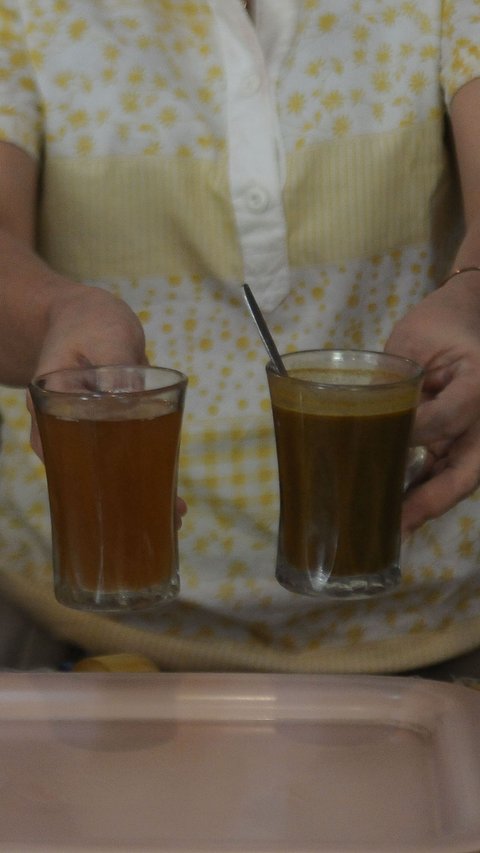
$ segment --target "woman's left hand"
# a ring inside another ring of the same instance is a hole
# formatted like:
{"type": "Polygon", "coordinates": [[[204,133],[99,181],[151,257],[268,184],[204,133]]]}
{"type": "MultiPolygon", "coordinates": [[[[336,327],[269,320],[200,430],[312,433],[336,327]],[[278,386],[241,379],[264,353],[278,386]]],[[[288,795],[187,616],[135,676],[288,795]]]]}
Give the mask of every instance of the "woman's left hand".
{"type": "Polygon", "coordinates": [[[457,276],[430,294],[409,310],[395,326],[386,344],[386,351],[410,358],[422,365],[425,371],[422,399],[416,417],[413,436],[413,444],[426,446],[428,453],[425,474],[420,483],[412,487],[405,498],[403,516],[403,532],[410,533],[428,520],[440,516],[470,494],[480,483],[480,272],[474,271],[457,276]]]}

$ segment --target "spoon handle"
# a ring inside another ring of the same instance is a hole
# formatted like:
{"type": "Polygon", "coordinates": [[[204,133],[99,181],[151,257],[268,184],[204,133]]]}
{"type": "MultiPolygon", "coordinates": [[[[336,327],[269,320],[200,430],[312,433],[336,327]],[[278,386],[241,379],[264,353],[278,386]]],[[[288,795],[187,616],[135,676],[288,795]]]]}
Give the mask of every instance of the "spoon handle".
{"type": "Polygon", "coordinates": [[[271,334],[264,318],[248,284],[244,283],[243,286],[244,296],[261,338],[277,373],[281,375],[287,375],[287,371],[285,367],[271,334]]]}

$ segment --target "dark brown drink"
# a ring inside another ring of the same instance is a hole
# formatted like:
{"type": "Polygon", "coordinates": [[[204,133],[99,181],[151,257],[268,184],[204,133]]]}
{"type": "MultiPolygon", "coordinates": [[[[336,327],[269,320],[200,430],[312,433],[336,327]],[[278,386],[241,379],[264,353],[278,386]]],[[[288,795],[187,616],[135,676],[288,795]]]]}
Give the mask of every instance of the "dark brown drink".
{"type": "Polygon", "coordinates": [[[413,419],[413,410],[391,414],[357,417],[325,416],[301,413],[273,406],[273,412],[276,434],[281,491],[281,510],[283,518],[281,545],[284,559],[299,572],[318,571],[327,530],[336,530],[336,541],[331,544],[334,553],[330,576],[346,576],[381,572],[396,560],[406,458],[405,450],[413,419]]]}
{"type": "Polygon", "coordinates": [[[287,588],[303,593],[372,594],[385,586],[385,577],[389,576],[393,585],[399,578],[400,523],[408,450],[418,394],[418,383],[401,383],[402,377],[379,371],[368,375],[351,369],[343,376],[339,367],[332,372],[291,368],[287,378],[269,375],[277,450],[280,491],[280,518],[278,540],[277,578],[287,588]]]}

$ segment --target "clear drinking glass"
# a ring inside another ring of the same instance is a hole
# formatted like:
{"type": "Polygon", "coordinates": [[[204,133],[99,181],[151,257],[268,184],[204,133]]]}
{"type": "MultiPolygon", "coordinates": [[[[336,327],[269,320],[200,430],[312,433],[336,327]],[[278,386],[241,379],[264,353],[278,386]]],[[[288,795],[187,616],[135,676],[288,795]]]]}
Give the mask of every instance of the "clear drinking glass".
{"type": "Polygon", "coordinates": [[[57,371],[37,378],[30,387],[44,455],[51,515],[55,595],[60,602],[73,608],[101,611],[123,611],[152,607],[177,595],[179,588],[177,531],[175,510],[180,433],[187,379],[182,373],[169,368],[138,366],[109,366],[57,371]]]}
{"type": "Polygon", "coordinates": [[[315,350],[290,353],[282,357],[288,376],[279,375],[270,362],[267,369],[277,449],[280,496],[280,510],[276,575],[279,582],[289,590],[307,595],[352,598],[366,597],[392,589],[400,580],[399,556],[401,511],[408,468],[411,432],[421,387],[423,370],[411,360],[384,353],[350,350],[315,350]]]}

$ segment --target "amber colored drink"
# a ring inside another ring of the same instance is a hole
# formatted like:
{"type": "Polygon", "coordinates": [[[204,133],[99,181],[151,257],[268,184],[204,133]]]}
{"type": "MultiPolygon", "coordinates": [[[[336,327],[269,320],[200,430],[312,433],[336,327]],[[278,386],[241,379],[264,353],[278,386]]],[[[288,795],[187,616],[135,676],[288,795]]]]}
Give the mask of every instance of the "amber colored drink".
{"type": "Polygon", "coordinates": [[[374,594],[398,583],[401,515],[410,438],[419,391],[418,378],[410,382],[398,375],[370,367],[342,369],[297,368],[293,364],[286,377],[269,375],[278,464],[280,499],[277,566],[277,578],[281,584],[294,591],[312,595],[322,593],[348,597],[374,594]]]}
{"type": "Polygon", "coordinates": [[[173,411],[156,417],[127,420],[69,420],[41,413],[38,420],[47,471],[52,524],[54,563],[59,573],[57,583],[61,592],[63,583],[69,589],[78,587],[86,591],[108,593],[120,591],[127,595],[133,591],[147,590],[169,579],[175,571],[177,558],[174,510],[181,412],[173,411]]]}
{"type": "Polygon", "coordinates": [[[183,403],[187,381],[184,375],[168,368],[144,366],[113,366],[59,371],[40,377],[30,386],[44,455],[50,506],[55,594],[60,603],[79,609],[115,611],[149,608],[175,597],[179,589],[176,508],[177,475],[183,403]]]}

